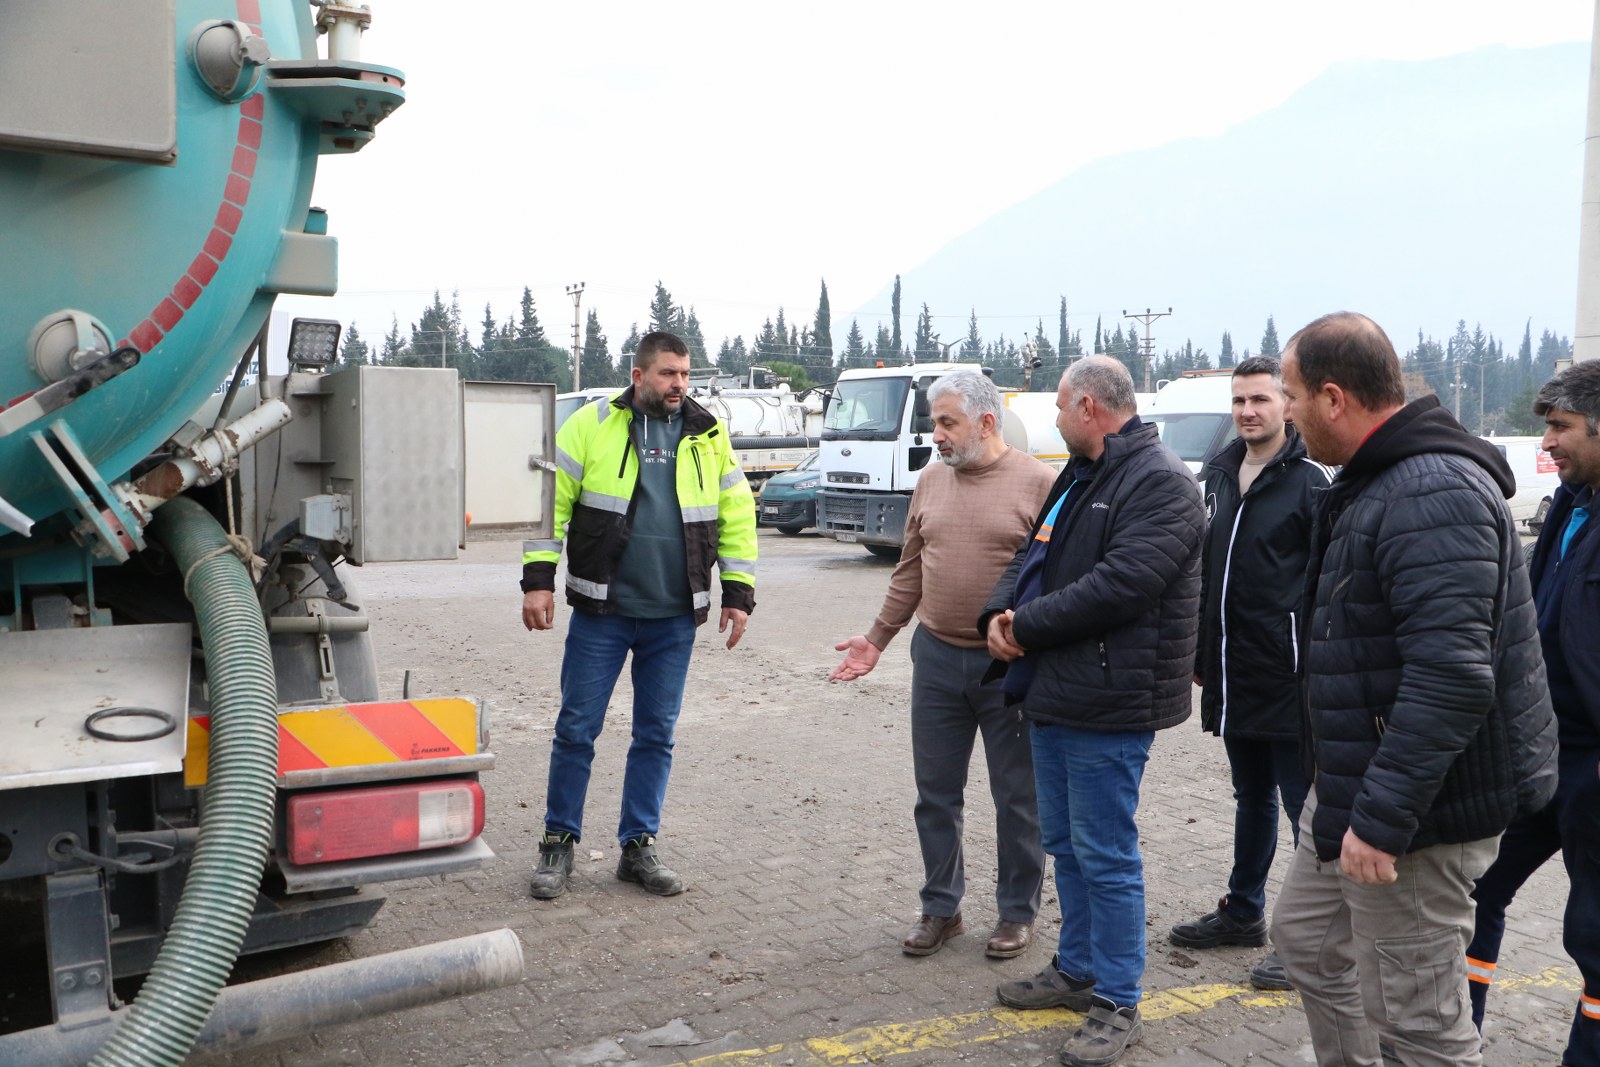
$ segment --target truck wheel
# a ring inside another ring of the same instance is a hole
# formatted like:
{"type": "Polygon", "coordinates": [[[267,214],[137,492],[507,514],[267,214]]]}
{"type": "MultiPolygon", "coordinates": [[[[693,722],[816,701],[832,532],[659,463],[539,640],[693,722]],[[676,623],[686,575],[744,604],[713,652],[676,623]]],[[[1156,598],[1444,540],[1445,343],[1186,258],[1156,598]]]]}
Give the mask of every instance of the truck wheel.
{"type": "Polygon", "coordinates": [[[1527,521],[1528,529],[1537,534],[1541,529],[1548,516],[1552,502],[1552,498],[1546,497],[1539,504],[1533,517],[1527,521]]]}
{"type": "Polygon", "coordinates": [[[898,561],[901,555],[901,547],[892,545],[866,544],[865,546],[870,553],[879,558],[888,559],[898,561]]]}
{"type": "Polygon", "coordinates": [[[802,526],[778,526],[777,528],[780,533],[787,536],[796,536],[806,528],[802,526]]]}

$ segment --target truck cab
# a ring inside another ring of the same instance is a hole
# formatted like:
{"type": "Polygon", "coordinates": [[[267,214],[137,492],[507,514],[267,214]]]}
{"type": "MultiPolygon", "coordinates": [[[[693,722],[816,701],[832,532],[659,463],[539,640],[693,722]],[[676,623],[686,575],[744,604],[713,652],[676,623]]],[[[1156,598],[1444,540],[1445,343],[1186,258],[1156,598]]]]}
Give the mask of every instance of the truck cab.
{"type": "Polygon", "coordinates": [[[840,374],[825,412],[820,449],[822,486],[817,495],[817,526],[820,531],[841,541],[864,544],[873,554],[898,557],[912,494],[922,470],[934,459],[933,425],[926,394],[933,381],[958,370],[980,370],[974,364],[930,363],[916,365],[848,370],[840,374]]]}

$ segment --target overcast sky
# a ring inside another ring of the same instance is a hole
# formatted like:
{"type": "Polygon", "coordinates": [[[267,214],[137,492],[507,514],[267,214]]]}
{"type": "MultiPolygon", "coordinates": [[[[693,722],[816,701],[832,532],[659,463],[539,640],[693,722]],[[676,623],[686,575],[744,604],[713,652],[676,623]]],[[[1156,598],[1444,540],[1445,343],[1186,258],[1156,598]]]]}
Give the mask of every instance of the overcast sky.
{"type": "MultiPolygon", "coordinates": [[[[500,321],[514,314],[523,286],[532,287],[545,328],[558,343],[570,343],[572,308],[565,286],[581,281],[616,354],[632,323],[644,323],[657,279],[697,313],[712,352],[726,335],[750,338],[781,304],[791,322],[810,323],[822,278],[827,280],[839,345],[852,311],[956,235],[1098,157],[1214,133],[1277,104],[1334,63],[1355,58],[1429,59],[1495,43],[1520,47],[1589,39],[1595,7],[1583,0],[1231,2],[905,4],[875,2],[614,4],[490,0],[448,5],[412,0],[370,0],[375,22],[363,41],[363,59],[403,70],[409,99],[360,154],[322,160],[315,195],[340,243],[340,296],[325,300],[286,298],[283,309],[352,321],[376,344],[396,317],[405,336],[436,289],[458,296],[474,340],[487,301],[500,321]]],[[[869,338],[887,306],[863,316],[869,338]]]]}

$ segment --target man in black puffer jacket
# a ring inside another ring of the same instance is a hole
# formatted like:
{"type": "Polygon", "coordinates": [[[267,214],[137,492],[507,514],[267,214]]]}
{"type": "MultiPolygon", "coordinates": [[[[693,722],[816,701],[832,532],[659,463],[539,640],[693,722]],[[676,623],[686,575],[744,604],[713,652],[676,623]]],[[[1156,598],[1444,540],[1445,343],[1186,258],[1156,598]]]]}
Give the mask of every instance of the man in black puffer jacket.
{"type": "Polygon", "coordinates": [[[1000,1001],[1017,1008],[1069,1007],[1088,1016],[1060,1054],[1066,1065],[1111,1064],[1143,1033],[1138,1009],[1146,951],[1143,871],[1135,819],[1140,783],[1155,731],[1179,724],[1189,716],[1205,515],[1193,474],[1137,415],[1132,379],[1119,362],[1097,355],[1072,364],[1059,387],[1057,427],[1072,453],[1029,538],[1003,575],[977,624],[995,658],[1007,664],[1004,688],[1031,721],[1031,742],[1044,850],[1052,856],[1063,919],[1057,957],[1038,977],[1000,985],[1000,1001]]]}
{"type": "Polygon", "coordinates": [[[1500,835],[1512,819],[1549,801],[1556,783],[1556,734],[1528,578],[1505,498],[1516,488],[1510,470],[1495,448],[1467,433],[1431,396],[1406,405],[1398,360],[1384,331],[1362,315],[1339,313],[1316,320],[1291,338],[1282,366],[1291,415],[1315,460],[1343,466],[1317,515],[1307,576],[1306,703],[1315,777],[1302,817],[1299,844],[1275,910],[1272,937],[1306,1011],[1319,1065],[1379,1065],[1379,1041],[1392,1047],[1403,1063],[1458,1067],[1481,1064],[1480,1042],[1469,1011],[1464,952],[1474,919],[1470,891],[1495,856],[1500,835]]]}

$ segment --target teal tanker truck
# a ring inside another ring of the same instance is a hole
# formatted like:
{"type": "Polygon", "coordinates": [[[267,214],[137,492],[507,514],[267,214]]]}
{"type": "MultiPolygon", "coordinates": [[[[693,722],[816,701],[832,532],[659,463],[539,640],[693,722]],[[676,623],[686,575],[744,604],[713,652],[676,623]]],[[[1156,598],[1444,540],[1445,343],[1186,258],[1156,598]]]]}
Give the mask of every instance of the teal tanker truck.
{"type": "Polygon", "coordinates": [[[268,329],[278,294],[333,294],[337,245],[310,194],[319,157],[359,151],[405,98],[401,72],[360,59],[367,7],[279,0],[89,0],[68,4],[0,2],[0,623],[0,1064],[178,1064],[197,1046],[220,1051],[521,979],[518,939],[505,929],[223,989],[238,954],[325,941],[360,931],[383,905],[382,883],[470,869],[488,861],[481,774],[494,763],[480,703],[460,693],[381,700],[370,633],[350,566],[379,561],[452,558],[462,534],[462,391],[453,369],[332,368],[340,324],[316,319],[268,329]],[[286,368],[273,374],[266,355],[281,348],[286,368]]]}

